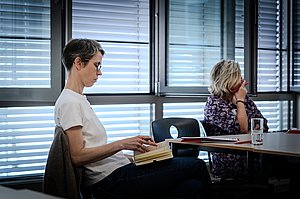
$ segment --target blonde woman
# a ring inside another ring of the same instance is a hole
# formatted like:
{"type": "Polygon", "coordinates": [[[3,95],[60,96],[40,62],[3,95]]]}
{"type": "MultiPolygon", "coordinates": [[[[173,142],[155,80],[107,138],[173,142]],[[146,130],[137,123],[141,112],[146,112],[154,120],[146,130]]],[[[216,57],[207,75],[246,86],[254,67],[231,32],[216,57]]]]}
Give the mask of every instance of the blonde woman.
{"type": "MultiPolygon", "coordinates": [[[[248,133],[250,126],[250,119],[253,117],[257,117],[264,118],[264,131],[268,131],[267,121],[263,116],[251,98],[247,97],[247,90],[246,86],[248,83],[242,77],[240,67],[238,63],[232,60],[221,60],[211,69],[211,83],[209,90],[211,94],[208,98],[204,110],[204,123],[206,128],[206,132],[212,132],[216,135],[239,134],[248,133]]],[[[218,178],[239,178],[245,174],[245,166],[246,160],[244,156],[239,155],[216,153],[212,153],[212,174],[218,178]]]]}

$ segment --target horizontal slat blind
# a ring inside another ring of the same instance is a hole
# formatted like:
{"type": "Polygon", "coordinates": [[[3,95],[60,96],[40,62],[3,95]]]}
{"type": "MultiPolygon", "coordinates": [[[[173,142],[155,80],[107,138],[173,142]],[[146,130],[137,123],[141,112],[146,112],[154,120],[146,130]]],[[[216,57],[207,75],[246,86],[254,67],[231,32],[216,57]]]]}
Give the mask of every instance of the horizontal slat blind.
{"type": "MultiPolygon", "coordinates": [[[[288,129],[289,124],[288,123],[288,112],[287,114],[288,108],[288,101],[256,101],[255,103],[261,112],[268,121],[269,130],[270,132],[274,131],[278,131],[284,129],[288,129]]],[[[200,122],[204,117],[204,109],[205,103],[163,103],[163,118],[173,117],[194,118],[200,122]]],[[[202,160],[208,161],[207,151],[200,151],[199,156],[202,160]]],[[[176,128],[171,127],[170,129],[171,135],[175,138],[177,138],[178,133],[176,128]]],[[[202,131],[200,136],[203,136],[202,131]]],[[[292,117],[291,120],[292,122],[292,117]]]]}
{"type": "Polygon", "coordinates": [[[245,21],[244,12],[244,0],[236,0],[235,7],[235,44],[236,48],[244,48],[244,19],[245,21]]]}
{"type": "Polygon", "coordinates": [[[294,75],[293,79],[294,83],[294,86],[299,87],[300,85],[300,1],[293,1],[293,14],[294,12],[293,20],[294,20],[293,33],[294,41],[293,39],[294,45],[294,54],[293,58],[294,64],[294,75]]]}
{"type": "Polygon", "coordinates": [[[114,43],[100,42],[106,52],[102,61],[102,76],[99,76],[98,82],[94,86],[85,89],[85,93],[123,93],[121,94],[130,93],[145,93],[149,92],[150,88],[149,52],[149,44],[132,44],[114,43]]]}
{"type": "Polygon", "coordinates": [[[275,91],[281,91],[280,86],[280,71],[279,54],[281,50],[280,40],[280,36],[285,36],[279,32],[280,20],[280,14],[279,16],[280,8],[279,1],[269,0],[260,0],[258,6],[258,13],[259,11],[258,21],[258,76],[258,92],[275,91]]]}
{"type": "MultiPolygon", "coordinates": [[[[258,6],[259,15],[258,20],[258,92],[272,92],[287,91],[287,71],[285,70],[287,66],[287,56],[286,49],[284,49],[282,44],[286,43],[287,31],[280,31],[280,27],[286,27],[287,18],[281,20],[280,16],[288,16],[284,13],[284,4],[281,5],[279,1],[269,0],[260,0],[258,6]],[[281,11],[283,15],[279,15],[281,11]]],[[[257,105],[265,117],[268,119],[269,131],[276,131],[284,129],[288,129],[291,124],[288,124],[289,118],[290,120],[288,110],[294,110],[289,105],[288,101],[266,101],[264,102],[257,102],[257,105]]]]}
{"type": "MultiPolygon", "coordinates": [[[[288,101],[255,101],[255,103],[263,115],[268,121],[269,131],[278,131],[282,129],[288,129],[288,115],[287,110],[288,112],[288,101]]],[[[204,118],[204,108],[206,102],[202,103],[165,103],[163,106],[163,110],[164,112],[163,117],[185,117],[194,118],[199,121],[204,118]]],[[[175,138],[178,132],[174,131],[174,136],[175,138]]],[[[290,108],[292,109],[293,103],[290,108]]]]}
{"type": "Polygon", "coordinates": [[[50,88],[51,84],[50,77],[50,0],[43,0],[39,1],[31,0],[2,0],[0,6],[0,84],[0,88],[50,88]]]}
{"type": "Polygon", "coordinates": [[[85,93],[149,93],[150,89],[149,48],[149,0],[117,0],[113,1],[105,0],[73,0],[73,14],[72,19],[73,31],[72,29],[73,38],[89,38],[99,40],[106,52],[102,65],[103,76],[101,76],[99,81],[92,87],[85,90],[85,93]]]}
{"type": "Polygon", "coordinates": [[[244,75],[244,0],[236,0],[235,9],[235,62],[236,60],[239,64],[241,69],[242,75],[244,75]]]}
{"type": "MultiPolygon", "coordinates": [[[[54,125],[53,114],[54,107],[16,107],[12,108],[0,108],[0,179],[16,177],[21,176],[38,174],[42,175],[44,173],[44,169],[49,149],[53,139],[54,131],[54,125]]],[[[141,135],[150,135],[150,123],[153,119],[152,111],[154,110],[154,106],[150,104],[129,104],[127,105],[101,105],[93,106],[94,110],[106,129],[108,136],[108,142],[110,142],[132,136],[141,135]]]]}
{"type": "Polygon", "coordinates": [[[44,167],[47,157],[50,145],[53,139],[54,126],[53,115],[53,107],[16,107],[12,108],[0,108],[0,119],[1,117],[0,126],[0,179],[10,177],[34,174],[42,174],[44,171],[44,167]]]}
{"type": "Polygon", "coordinates": [[[219,60],[221,55],[220,48],[221,31],[220,4],[220,0],[210,1],[194,1],[170,0],[169,11],[169,37],[168,46],[169,53],[167,71],[167,86],[180,86],[184,87],[189,86],[209,86],[209,75],[211,67],[219,60]]]}
{"type": "MultiPolygon", "coordinates": [[[[289,112],[288,114],[289,107],[292,111],[293,109],[293,105],[292,103],[290,108],[289,105],[288,101],[256,101],[255,103],[261,112],[268,121],[269,131],[272,132],[272,131],[287,130],[289,127],[288,121],[289,112]]],[[[293,117],[293,114],[291,114],[291,117],[293,117]]],[[[289,118],[291,119],[292,122],[293,118],[289,118]]]]}
{"type": "Polygon", "coordinates": [[[130,104],[128,105],[97,105],[93,106],[93,109],[96,113],[105,127],[108,132],[109,137],[107,142],[110,142],[129,137],[129,136],[144,135],[150,135],[150,127],[149,122],[153,119],[151,116],[150,111],[153,107],[149,104],[130,104]]]}

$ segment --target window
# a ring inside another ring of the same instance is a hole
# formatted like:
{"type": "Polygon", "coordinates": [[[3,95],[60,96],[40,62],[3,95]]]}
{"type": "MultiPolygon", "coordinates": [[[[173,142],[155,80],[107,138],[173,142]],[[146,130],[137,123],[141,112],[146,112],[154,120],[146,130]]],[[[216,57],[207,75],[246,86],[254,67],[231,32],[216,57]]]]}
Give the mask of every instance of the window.
{"type": "MultiPolygon", "coordinates": [[[[43,175],[49,149],[53,139],[55,123],[53,118],[54,112],[54,107],[43,106],[41,107],[23,107],[1,108],[0,109],[0,181],[4,179],[28,176],[33,175],[43,175]]],[[[154,119],[152,114],[154,105],[148,104],[128,104],[124,105],[95,105],[93,108],[97,115],[101,120],[107,131],[108,137],[108,142],[110,142],[131,136],[142,135],[149,135],[150,129],[150,122],[154,119]]]]}
{"type": "MultiPolygon", "coordinates": [[[[247,8],[248,4],[242,0],[226,2],[216,0],[206,1],[184,1],[170,0],[167,6],[169,10],[167,17],[168,21],[166,48],[167,54],[166,65],[161,64],[166,72],[160,75],[160,89],[159,93],[168,95],[207,94],[207,88],[209,84],[209,74],[212,66],[218,61],[223,58],[234,59],[240,63],[242,72],[245,78],[252,78],[254,82],[253,86],[257,86],[258,92],[274,92],[287,91],[288,87],[287,83],[288,77],[287,69],[288,63],[287,50],[288,46],[287,39],[288,32],[287,25],[287,8],[288,6],[286,2],[270,0],[259,0],[256,9],[255,4],[252,5],[253,11],[258,10],[257,55],[257,69],[254,65],[246,66],[246,60],[247,56],[251,58],[250,54],[256,49],[254,45],[251,49],[245,48],[245,42],[250,42],[243,39],[249,36],[255,26],[254,22],[249,18],[253,16],[252,9],[247,8]],[[258,75],[252,75],[256,70],[258,75]]],[[[292,103],[286,101],[274,100],[270,102],[270,98],[265,101],[258,101],[256,97],[252,96],[254,100],[258,104],[265,117],[269,119],[270,130],[272,131],[289,128],[291,124],[290,116],[292,115],[292,103]],[[283,110],[288,107],[288,116],[283,110]]],[[[258,96],[263,96],[263,93],[258,93],[258,96]]],[[[250,43],[255,43],[255,40],[251,40],[250,43]]],[[[253,36],[250,38],[254,39],[257,37],[253,36]]],[[[199,98],[199,101],[204,100],[199,98]]]]}
{"type": "Polygon", "coordinates": [[[278,100],[274,101],[255,101],[256,104],[258,108],[264,116],[268,121],[269,130],[270,132],[291,129],[292,124],[289,122],[293,120],[293,118],[289,118],[289,117],[293,117],[290,110],[293,110],[293,103],[291,103],[287,100],[277,101],[278,100]]]}
{"type": "Polygon", "coordinates": [[[103,76],[99,77],[100,80],[92,87],[86,88],[85,93],[107,93],[111,94],[132,93],[150,93],[150,78],[149,55],[149,0],[132,1],[128,0],[118,0],[112,1],[106,0],[102,1],[94,0],[89,1],[79,0],[74,0],[72,9],[73,13],[72,18],[72,38],[86,38],[95,39],[99,41],[106,52],[103,59],[102,68],[103,76]]]}
{"type": "Polygon", "coordinates": [[[298,1],[293,1],[293,21],[295,25],[294,24],[293,33],[293,57],[293,75],[291,81],[291,82],[294,87],[294,89],[297,88],[297,92],[299,90],[300,82],[300,2],[298,1]]]}
{"type": "MultiPolygon", "coordinates": [[[[221,0],[205,1],[192,1],[170,0],[168,5],[162,5],[168,7],[168,12],[161,14],[160,18],[166,17],[165,19],[168,23],[163,28],[159,34],[166,34],[166,59],[160,58],[160,77],[159,84],[160,82],[159,93],[173,93],[196,94],[196,92],[208,93],[207,88],[209,84],[209,78],[210,68],[222,57],[221,46],[221,26],[222,22],[221,17],[221,0]]],[[[164,57],[162,47],[159,47],[160,53],[158,53],[164,57]]]]}
{"type": "Polygon", "coordinates": [[[258,6],[258,73],[258,77],[257,81],[258,85],[258,91],[261,92],[272,91],[276,92],[281,91],[287,91],[287,76],[285,68],[287,65],[286,61],[287,59],[287,47],[286,43],[287,33],[284,27],[285,27],[284,20],[280,18],[285,13],[279,14],[285,11],[284,7],[285,5],[284,3],[280,4],[279,1],[272,1],[274,0],[264,1],[260,0],[258,6]]]}
{"type": "Polygon", "coordinates": [[[0,119],[1,117],[0,126],[0,179],[11,178],[18,176],[21,176],[43,174],[45,165],[50,145],[53,139],[54,132],[53,107],[44,106],[42,107],[22,107],[0,108],[0,119]]]}
{"type": "MultiPolygon", "coordinates": [[[[151,121],[153,121],[153,113],[154,105],[150,104],[122,104],[118,105],[97,105],[93,106],[93,108],[99,118],[104,126],[107,132],[108,138],[108,143],[118,140],[139,135],[150,135],[150,131],[151,121]]],[[[133,152],[125,150],[125,153],[133,155],[133,152]]]]}
{"type": "Polygon", "coordinates": [[[0,26],[1,30],[0,35],[0,90],[1,94],[0,101],[32,101],[32,95],[37,100],[41,100],[54,101],[59,92],[60,86],[56,80],[60,79],[59,75],[53,75],[57,72],[60,75],[60,70],[51,69],[51,64],[57,64],[57,62],[51,62],[51,38],[52,32],[50,19],[51,17],[50,0],[44,0],[40,1],[30,0],[21,1],[17,0],[12,1],[4,0],[0,6],[0,26]]]}
{"type": "MultiPolygon", "coordinates": [[[[65,16],[60,15],[62,8],[61,1],[53,2],[51,12],[56,13],[50,18],[50,1],[19,1],[15,0],[0,5],[1,10],[0,23],[3,31],[5,25],[12,24],[12,28],[21,32],[25,37],[20,39],[18,35],[9,35],[9,31],[0,35],[1,46],[0,50],[5,59],[1,59],[0,72],[4,74],[12,73],[7,60],[13,60],[10,65],[16,64],[15,73],[10,76],[17,78],[11,82],[17,82],[14,86],[6,85],[6,89],[13,86],[31,89],[24,92],[37,93],[45,98],[38,98],[34,95],[29,95],[28,99],[38,101],[28,101],[29,105],[24,103],[25,99],[21,97],[22,103],[13,102],[11,107],[0,107],[0,181],[32,176],[42,176],[43,174],[48,152],[54,133],[53,104],[62,88],[63,83],[61,79],[63,70],[60,58],[61,48],[54,45],[60,40],[59,46],[63,45],[60,30],[61,24],[57,22],[65,21],[65,16]],[[28,68],[27,72],[30,79],[25,83],[16,76],[24,66],[28,68]],[[44,94],[55,85],[58,89],[55,96],[52,92],[44,94]],[[25,29],[19,30],[18,21],[22,19],[25,29]],[[7,8],[11,9],[13,14],[5,17],[7,8]],[[39,103],[43,104],[45,99],[50,106],[38,106],[39,103]],[[55,23],[49,21],[54,18],[58,18],[55,23]],[[37,34],[25,36],[27,32],[37,34]],[[25,65],[20,65],[25,61],[27,61],[25,65]],[[26,58],[19,59],[20,55],[26,58]],[[25,12],[23,16],[21,10],[25,12]]],[[[72,33],[74,37],[81,37],[95,39],[101,42],[106,52],[103,62],[103,75],[96,86],[84,91],[88,94],[96,93],[123,94],[137,94],[150,92],[149,42],[149,1],[100,1],[73,1],[72,33]]],[[[108,136],[108,143],[122,138],[141,134],[150,135],[150,123],[153,119],[155,111],[155,105],[151,103],[149,99],[143,100],[136,99],[136,104],[134,98],[119,96],[120,97],[108,96],[106,102],[101,101],[105,97],[90,95],[89,99],[94,102],[93,108],[107,130],[108,136]],[[129,103],[128,98],[132,99],[129,103]]],[[[0,81],[5,82],[2,78],[0,74],[0,81]]],[[[5,94],[1,93],[1,97],[6,97],[5,94]]],[[[9,99],[16,99],[10,95],[9,99]]]]}
{"type": "Polygon", "coordinates": [[[0,87],[5,88],[50,88],[50,1],[42,1],[38,2],[34,1],[10,1],[10,3],[7,2],[1,3],[1,22],[0,20],[1,31],[0,35],[1,39],[1,72],[0,87]]]}

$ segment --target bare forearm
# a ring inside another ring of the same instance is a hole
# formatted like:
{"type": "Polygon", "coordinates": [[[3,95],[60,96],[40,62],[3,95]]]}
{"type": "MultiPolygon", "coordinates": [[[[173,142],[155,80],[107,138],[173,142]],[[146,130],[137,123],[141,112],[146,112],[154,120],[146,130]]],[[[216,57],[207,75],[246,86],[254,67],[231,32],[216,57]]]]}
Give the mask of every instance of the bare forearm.
{"type": "Polygon", "coordinates": [[[246,112],[244,103],[239,102],[238,104],[237,102],[237,117],[240,128],[240,131],[243,133],[248,133],[248,118],[246,112]]]}
{"type": "Polygon", "coordinates": [[[73,154],[71,155],[72,161],[73,164],[79,166],[90,163],[98,161],[106,158],[122,150],[123,148],[123,146],[117,142],[113,142],[113,143],[106,144],[102,146],[90,148],[83,148],[75,154],[73,154]]]}
{"type": "Polygon", "coordinates": [[[129,138],[128,138],[121,140],[116,141],[109,144],[106,144],[102,146],[91,148],[86,148],[78,142],[76,146],[73,147],[73,153],[71,153],[73,164],[80,165],[98,161],[108,157],[124,149],[142,152],[144,152],[148,151],[147,147],[144,147],[144,145],[157,146],[157,145],[150,136],[137,136],[129,138]]]}

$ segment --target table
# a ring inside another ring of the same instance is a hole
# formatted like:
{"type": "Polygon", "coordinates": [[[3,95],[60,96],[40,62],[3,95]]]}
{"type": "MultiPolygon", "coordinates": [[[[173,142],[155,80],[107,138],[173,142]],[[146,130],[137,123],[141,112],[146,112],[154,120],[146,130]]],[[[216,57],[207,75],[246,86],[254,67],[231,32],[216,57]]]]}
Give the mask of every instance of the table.
{"type": "MultiPolygon", "coordinates": [[[[181,142],[181,138],[175,139],[171,139],[169,140],[171,144],[185,144],[194,145],[198,146],[199,150],[205,151],[216,152],[221,152],[241,154],[246,154],[247,158],[247,164],[249,175],[249,180],[253,175],[254,161],[254,157],[260,156],[262,162],[268,163],[264,157],[269,157],[269,155],[282,156],[292,158],[299,162],[300,154],[300,135],[294,134],[289,134],[282,132],[278,133],[264,133],[263,141],[263,145],[252,145],[251,143],[237,144],[230,142],[202,142],[198,143],[192,142],[181,142]]],[[[234,138],[239,138],[240,141],[245,141],[250,140],[250,134],[241,134],[237,135],[231,135],[219,136],[217,137],[234,138]]],[[[263,163],[261,166],[261,174],[263,174],[266,167],[263,163]]],[[[266,176],[262,176],[263,180],[266,176]]],[[[216,137],[215,135],[210,137],[216,137]]]]}
{"type": "Polygon", "coordinates": [[[36,199],[34,198],[43,199],[61,199],[61,198],[49,195],[39,192],[27,189],[14,189],[3,186],[0,186],[0,198],[7,199],[14,199],[18,198],[27,199],[36,199]]]}
{"type": "MultiPolygon", "coordinates": [[[[251,152],[263,154],[268,154],[284,156],[300,157],[300,135],[294,134],[287,134],[282,132],[280,133],[264,133],[263,141],[263,145],[253,145],[249,143],[240,144],[236,144],[232,142],[201,142],[197,143],[193,142],[181,142],[181,139],[169,139],[170,143],[179,144],[185,144],[194,145],[198,146],[201,150],[214,151],[218,150],[218,149],[222,150],[239,152],[251,152]]],[[[238,134],[240,135],[235,135],[217,136],[222,137],[229,138],[227,137],[239,138],[240,141],[250,140],[250,134],[238,134]]],[[[216,137],[215,135],[210,137],[216,137]]]]}

